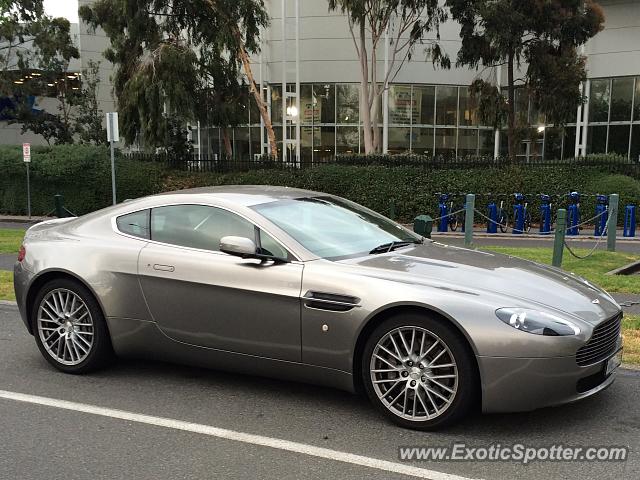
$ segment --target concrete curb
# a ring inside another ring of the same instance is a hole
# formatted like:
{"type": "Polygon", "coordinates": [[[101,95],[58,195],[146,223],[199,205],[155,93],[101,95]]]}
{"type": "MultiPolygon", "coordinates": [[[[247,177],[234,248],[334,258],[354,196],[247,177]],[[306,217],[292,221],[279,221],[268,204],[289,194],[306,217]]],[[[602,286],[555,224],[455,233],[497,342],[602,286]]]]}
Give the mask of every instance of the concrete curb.
{"type": "Polygon", "coordinates": [[[5,306],[17,306],[17,302],[13,301],[4,300],[0,300],[0,306],[4,305],[5,306]]]}
{"type": "Polygon", "coordinates": [[[633,274],[640,271],[640,261],[636,261],[615,269],[605,273],[605,275],[628,275],[633,274]]]}

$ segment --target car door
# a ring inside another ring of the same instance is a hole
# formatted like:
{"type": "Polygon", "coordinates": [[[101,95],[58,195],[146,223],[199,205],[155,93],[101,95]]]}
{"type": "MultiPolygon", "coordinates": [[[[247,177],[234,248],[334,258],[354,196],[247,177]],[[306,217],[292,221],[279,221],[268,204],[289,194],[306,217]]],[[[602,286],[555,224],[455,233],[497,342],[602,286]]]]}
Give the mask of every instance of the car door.
{"type": "Polygon", "coordinates": [[[173,205],[153,208],[151,212],[151,242],[140,252],[138,269],[141,286],[152,317],[162,331],[172,339],[194,345],[285,360],[299,361],[301,353],[300,322],[300,294],[303,265],[299,262],[275,263],[241,258],[218,251],[220,239],[228,235],[248,237],[276,256],[288,256],[288,252],[270,236],[236,213],[218,207],[198,205],[173,205]]]}

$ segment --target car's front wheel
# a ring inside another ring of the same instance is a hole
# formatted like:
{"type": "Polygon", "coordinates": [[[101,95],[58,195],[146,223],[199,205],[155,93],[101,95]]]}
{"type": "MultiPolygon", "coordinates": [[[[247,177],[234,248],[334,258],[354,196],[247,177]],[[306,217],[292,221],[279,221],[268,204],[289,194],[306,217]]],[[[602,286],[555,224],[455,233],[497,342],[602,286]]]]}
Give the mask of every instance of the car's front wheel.
{"type": "Polygon", "coordinates": [[[112,348],[104,317],[96,300],[88,289],[76,281],[61,278],[49,281],[40,290],[35,299],[32,312],[33,330],[37,345],[45,359],[59,370],[68,373],[85,373],[105,365],[112,357],[112,348]]]}
{"type": "Polygon", "coordinates": [[[372,332],[365,346],[362,361],[363,382],[368,395],[375,406],[396,423],[404,427],[423,430],[435,429],[452,423],[469,411],[475,400],[477,376],[474,366],[473,356],[465,342],[454,328],[442,319],[420,314],[408,313],[387,319],[372,332]]]}

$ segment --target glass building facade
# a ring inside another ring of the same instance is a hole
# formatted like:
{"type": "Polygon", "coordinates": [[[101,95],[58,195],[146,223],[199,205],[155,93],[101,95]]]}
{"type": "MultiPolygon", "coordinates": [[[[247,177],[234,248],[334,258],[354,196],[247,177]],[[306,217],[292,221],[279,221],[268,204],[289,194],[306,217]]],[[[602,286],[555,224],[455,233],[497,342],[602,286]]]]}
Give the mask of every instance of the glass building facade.
{"type": "MultiPolygon", "coordinates": [[[[388,151],[393,154],[409,152],[441,157],[493,156],[495,132],[490,126],[480,124],[476,104],[466,85],[441,85],[395,84],[389,87],[388,114],[388,151]]],[[[336,154],[364,153],[363,129],[359,109],[359,85],[348,83],[315,83],[300,85],[300,150],[303,161],[330,161],[336,154]]],[[[583,108],[587,129],[586,154],[613,153],[640,159],[640,76],[590,79],[588,104],[583,108]]],[[[518,145],[517,157],[531,161],[574,157],[576,133],[575,121],[561,128],[545,125],[544,119],[530,104],[525,95],[516,94],[517,112],[532,128],[530,137],[518,145]]],[[[261,142],[266,140],[266,133],[261,136],[260,117],[255,103],[249,97],[237,107],[244,109],[247,120],[246,125],[227,130],[235,159],[249,159],[261,154],[261,142]]],[[[282,85],[273,85],[265,89],[280,152],[282,147],[282,100],[286,97],[288,106],[294,106],[294,97],[282,94],[282,85]]],[[[199,143],[202,153],[222,155],[224,151],[223,131],[218,128],[201,128],[199,143]]],[[[500,136],[500,153],[507,153],[507,139],[504,133],[500,136]]],[[[295,126],[287,127],[287,139],[295,138],[295,126]]],[[[382,128],[382,104],[377,124],[382,128]]],[[[289,85],[286,89],[291,93],[295,86],[289,85]]]]}

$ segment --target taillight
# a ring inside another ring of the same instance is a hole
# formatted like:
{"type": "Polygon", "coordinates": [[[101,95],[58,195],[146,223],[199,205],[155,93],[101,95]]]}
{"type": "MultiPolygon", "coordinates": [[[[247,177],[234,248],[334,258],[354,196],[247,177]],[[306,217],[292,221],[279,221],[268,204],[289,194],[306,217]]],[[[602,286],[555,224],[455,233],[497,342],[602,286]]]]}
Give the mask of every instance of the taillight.
{"type": "Polygon", "coordinates": [[[26,250],[24,246],[25,245],[21,245],[20,250],[19,248],[18,259],[17,257],[18,262],[22,262],[24,259],[26,255],[26,250]]]}

